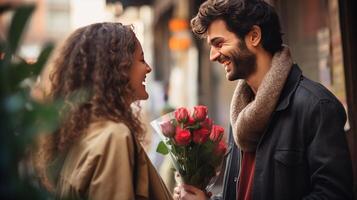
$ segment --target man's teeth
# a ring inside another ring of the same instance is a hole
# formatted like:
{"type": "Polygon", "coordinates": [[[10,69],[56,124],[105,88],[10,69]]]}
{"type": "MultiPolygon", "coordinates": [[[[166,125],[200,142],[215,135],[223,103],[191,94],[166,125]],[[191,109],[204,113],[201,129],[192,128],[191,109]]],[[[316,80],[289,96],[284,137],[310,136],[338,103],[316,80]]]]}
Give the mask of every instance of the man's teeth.
{"type": "Polygon", "coordinates": [[[223,64],[226,65],[226,66],[230,64],[230,61],[224,61],[223,64]]]}

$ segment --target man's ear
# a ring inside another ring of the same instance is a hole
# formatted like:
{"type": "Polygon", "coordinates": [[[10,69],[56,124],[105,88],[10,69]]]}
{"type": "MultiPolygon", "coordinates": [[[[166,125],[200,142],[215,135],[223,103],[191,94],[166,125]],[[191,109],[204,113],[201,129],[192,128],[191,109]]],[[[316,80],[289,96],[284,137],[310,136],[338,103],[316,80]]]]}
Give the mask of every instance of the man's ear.
{"type": "Polygon", "coordinates": [[[261,40],[261,28],[259,26],[255,25],[253,25],[246,38],[247,39],[246,43],[247,41],[251,46],[256,47],[260,44],[261,40]]]}

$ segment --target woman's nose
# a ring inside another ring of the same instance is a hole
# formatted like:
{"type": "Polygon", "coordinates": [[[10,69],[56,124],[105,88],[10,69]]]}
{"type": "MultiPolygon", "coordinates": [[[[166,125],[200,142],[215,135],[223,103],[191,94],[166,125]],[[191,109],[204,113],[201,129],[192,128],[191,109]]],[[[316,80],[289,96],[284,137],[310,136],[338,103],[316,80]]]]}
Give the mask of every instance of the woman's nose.
{"type": "Polygon", "coordinates": [[[149,73],[153,70],[152,69],[148,64],[147,66],[147,70],[146,68],[147,72],[148,73],[149,73]]]}

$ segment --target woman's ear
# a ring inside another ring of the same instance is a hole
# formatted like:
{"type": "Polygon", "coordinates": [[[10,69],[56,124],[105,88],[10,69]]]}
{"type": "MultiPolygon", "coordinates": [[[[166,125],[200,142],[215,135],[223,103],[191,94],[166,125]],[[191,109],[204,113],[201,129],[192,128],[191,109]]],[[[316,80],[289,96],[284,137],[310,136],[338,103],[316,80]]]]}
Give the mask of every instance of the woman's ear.
{"type": "Polygon", "coordinates": [[[261,40],[261,28],[259,26],[255,25],[253,25],[253,26],[247,35],[248,36],[247,39],[249,41],[245,41],[248,42],[251,46],[256,47],[260,44],[261,40]]]}

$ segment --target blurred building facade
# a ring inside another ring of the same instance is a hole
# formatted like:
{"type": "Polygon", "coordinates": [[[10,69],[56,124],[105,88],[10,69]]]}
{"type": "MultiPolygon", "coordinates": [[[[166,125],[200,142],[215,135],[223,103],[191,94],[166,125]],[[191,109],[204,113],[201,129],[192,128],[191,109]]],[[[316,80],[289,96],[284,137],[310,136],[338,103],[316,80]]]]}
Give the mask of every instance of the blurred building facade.
{"type": "MultiPolygon", "coordinates": [[[[1,0],[0,4],[8,4],[15,7],[21,4],[36,4],[36,9],[32,16],[26,32],[23,38],[23,42],[19,54],[23,58],[30,60],[36,59],[43,45],[48,42],[52,42],[57,43],[61,41],[70,33],[77,28],[93,23],[97,22],[110,21],[114,20],[113,14],[107,9],[105,0],[88,0],[84,3],[79,0],[1,0]]],[[[5,37],[10,17],[13,13],[10,11],[0,17],[0,35],[5,37]]]]}

